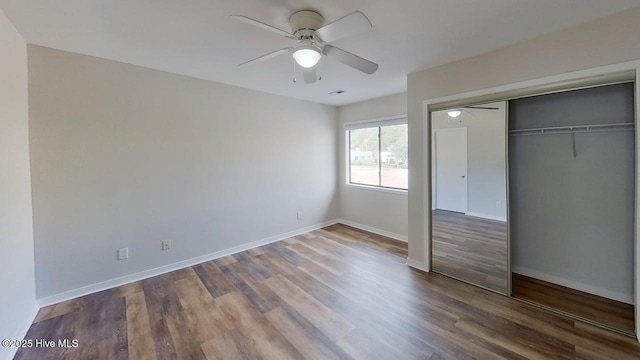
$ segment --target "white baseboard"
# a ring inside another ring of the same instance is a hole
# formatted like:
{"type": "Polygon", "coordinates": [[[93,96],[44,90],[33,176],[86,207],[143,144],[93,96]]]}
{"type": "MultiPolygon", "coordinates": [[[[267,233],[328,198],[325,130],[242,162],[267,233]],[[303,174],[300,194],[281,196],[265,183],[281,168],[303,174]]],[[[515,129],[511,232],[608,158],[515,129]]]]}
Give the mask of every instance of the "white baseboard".
{"type": "Polygon", "coordinates": [[[465,212],[466,215],[475,217],[504,222],[506,222],[506,218],[504,217],[486,214],[479,213],[473,212],[465,212]]]}
{"type": "MultiPolygon", "coordinates": [[[[36,317],[40,308],[36,302],[34,302],[32,309],[24,316],[23,321],[16,325],[13,334],[6,339],[24,339],[29,329],[36,317]]],[[[11,347],[7,348],[1,347],[0,350],[0,359],[4,359],[9,360],[13,359],[18,349],[17,347],[11,347]]]]}
{"type": "Polygon", "coordinates": [[[633,294],[629,294],[613,291],[598,287],[555,276],[540,272],[539,271],[519,266],[512,264],[511,266],[512,272],[522,275],[537,279],[556,284],[584,292],[629,304],[634,304],[634,298],[633,294]]]}
{"type": "Polygon", "coordinates": [[[407,258],[407,265],[418,270],[420,270],[426,272],[430,272],[429,267],[425,262],[420,261],[409,258],[407,258]]]}
{"type": "MultiPolygon", "coordinates": [[[[370,232],[376,234],[384,236],[400,241],[404,242],[408,242],[408,237],[406,236],[384,230],[377,228],[365,225],[348,220],[342,219],[337,219],[339,220],[336,222],[346,225],[362,230],[370,232]]],[[[407,258],[407,265],[409,266],[425,272],[429,272],[428,267],[425,263],[415,260],[407,258]]]]}
{"type": "Polygon", "coordinates": [[[230,255],[275,242],[315,230],[338,223],[338,219],[333,220],[309,226],[255,241],[204,255],[132,274],[89,285],[36,300],[39,307],[43,307],[112,288],[152,277],[195,265],[215,259],[230,255]]]}
{"type": "Polygon", "coordinates": [[[348,220],[342,219],[338,219],[337,222],[346,225],[376,234],[388,237],[399,241],[408,242],[408,238],[407,236],[391,232],[377,228],[365,225],[348,220]]]}

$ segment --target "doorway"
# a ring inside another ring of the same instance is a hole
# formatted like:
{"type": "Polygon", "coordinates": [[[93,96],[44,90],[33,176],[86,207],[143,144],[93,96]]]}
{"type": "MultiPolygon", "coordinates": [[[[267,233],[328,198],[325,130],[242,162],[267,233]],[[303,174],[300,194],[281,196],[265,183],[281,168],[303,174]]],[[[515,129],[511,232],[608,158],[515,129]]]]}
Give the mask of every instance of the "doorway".
{"type": "Polygon", "coordinates": [[[444,210],[462,213],[466,213],[468,208],[467,199],[467,128],[455,128],[453,129],[439,129],[434,131],[435,153],[435,179],[436,199],[435,204],[437,210],[444,210]]]}

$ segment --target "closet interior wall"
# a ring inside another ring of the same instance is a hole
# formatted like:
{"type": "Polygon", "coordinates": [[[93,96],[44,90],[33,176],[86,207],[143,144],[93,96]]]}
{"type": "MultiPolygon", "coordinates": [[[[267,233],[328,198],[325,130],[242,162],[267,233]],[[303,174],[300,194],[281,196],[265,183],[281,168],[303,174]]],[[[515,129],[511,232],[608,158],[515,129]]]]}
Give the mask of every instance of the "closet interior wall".
{"type": "Polygon", "coordinates": [[[630,304],[634,302],[634,211],[635,175],[634,83],[623,83],[513,100],[509,102],[509,137],[508,141],[510,222],[512,254],[512,272],[630,304]]]}

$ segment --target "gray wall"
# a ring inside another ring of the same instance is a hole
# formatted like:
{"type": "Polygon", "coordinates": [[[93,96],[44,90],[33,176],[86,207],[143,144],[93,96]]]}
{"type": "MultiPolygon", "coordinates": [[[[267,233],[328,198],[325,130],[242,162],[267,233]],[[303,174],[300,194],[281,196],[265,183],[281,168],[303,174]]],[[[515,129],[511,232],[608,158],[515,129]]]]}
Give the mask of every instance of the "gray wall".
{"type": "MultiPolygon", "coordinates": [[[[29,158],[28,131],[27,47],[24,41],[0,9],[0,68],[0,249],[0,339],[21,339],[32,320],[36,310],[35,291],[32,216],[29,158]]],[[[10,358],[16,349],[0,347],[0,359],[10,358]]]]}
{"type": "MultiPolygon", "coordinates": [[[[498,103],[483,104],[482,106],[499,108],[499,110],[466,109],[457,119],[450,119],[446,111],[432,113],[432,129],[460,128],[467,127],[468,208],[468,215],[497,220],[506,221],[506,156],[505,152],[506,114],[506,105],[503,101],[498,103]],[[500,201],[500,207],[495,206],[500,201]]],[[[432,170],[436,164],[432,162],[432,170]]],[[[435,194],[435,187],[432,193],[435,194]]]]}
{"type": "Polygon", "coordinates": [[[87,56],[29,45],[30,131],[36,259],[37,294],[40,298],[244,244],[337,218],[337,140],[336,111],[334,107],[305,102],[87,56]],[[129,246],[130,259],[116,261],[116,249],[129,246]],[[160,251],[161,240],[173,240],[171,251],[160,251]],[[304,219],[296,220],[296,210],[304,210],[304,219]]]}
{"type": "MultiPolygon", "coordinates": [[[[623,301],[633,303],[634,201],[635,147],[633,130],[601,133],[575,133],[577,155],[574,159],[571,134],[561,134],[509,137],[510,217],[513,271],[623,301]]],[[[569,125],[615,123],[634,123],[634,84],[623,84],[510,101],[509,130],[569,125]]]]}
{"type": "Polygon", "coordinates": [[[339,129],[339,181],[341,218],[358,224],[377,229],[391,236],[405,240],[407,236],[408,207],[406,193],[390,191],[380,191],[347,185],[347,161],[345,133],[343,125],[348,122],[368,120],[406,114],[406,93],[393,95],[339,107],[338,111],[339,129]]]}

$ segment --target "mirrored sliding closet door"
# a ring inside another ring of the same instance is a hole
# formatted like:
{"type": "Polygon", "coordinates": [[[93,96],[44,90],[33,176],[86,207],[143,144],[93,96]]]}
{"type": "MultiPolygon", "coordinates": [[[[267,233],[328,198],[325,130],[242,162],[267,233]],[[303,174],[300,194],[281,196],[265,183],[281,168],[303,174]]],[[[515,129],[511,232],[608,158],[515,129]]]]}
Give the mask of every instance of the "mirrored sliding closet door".
{"type": "Polygon", "coordinates": [[[461,107],[431,112],[432,150],[432,230],[432,270],[500,293],[508,294],[509,271],[508,266],[507,194],[506,131],[507,102],[495,102],[486,104],[461,107]]]}

